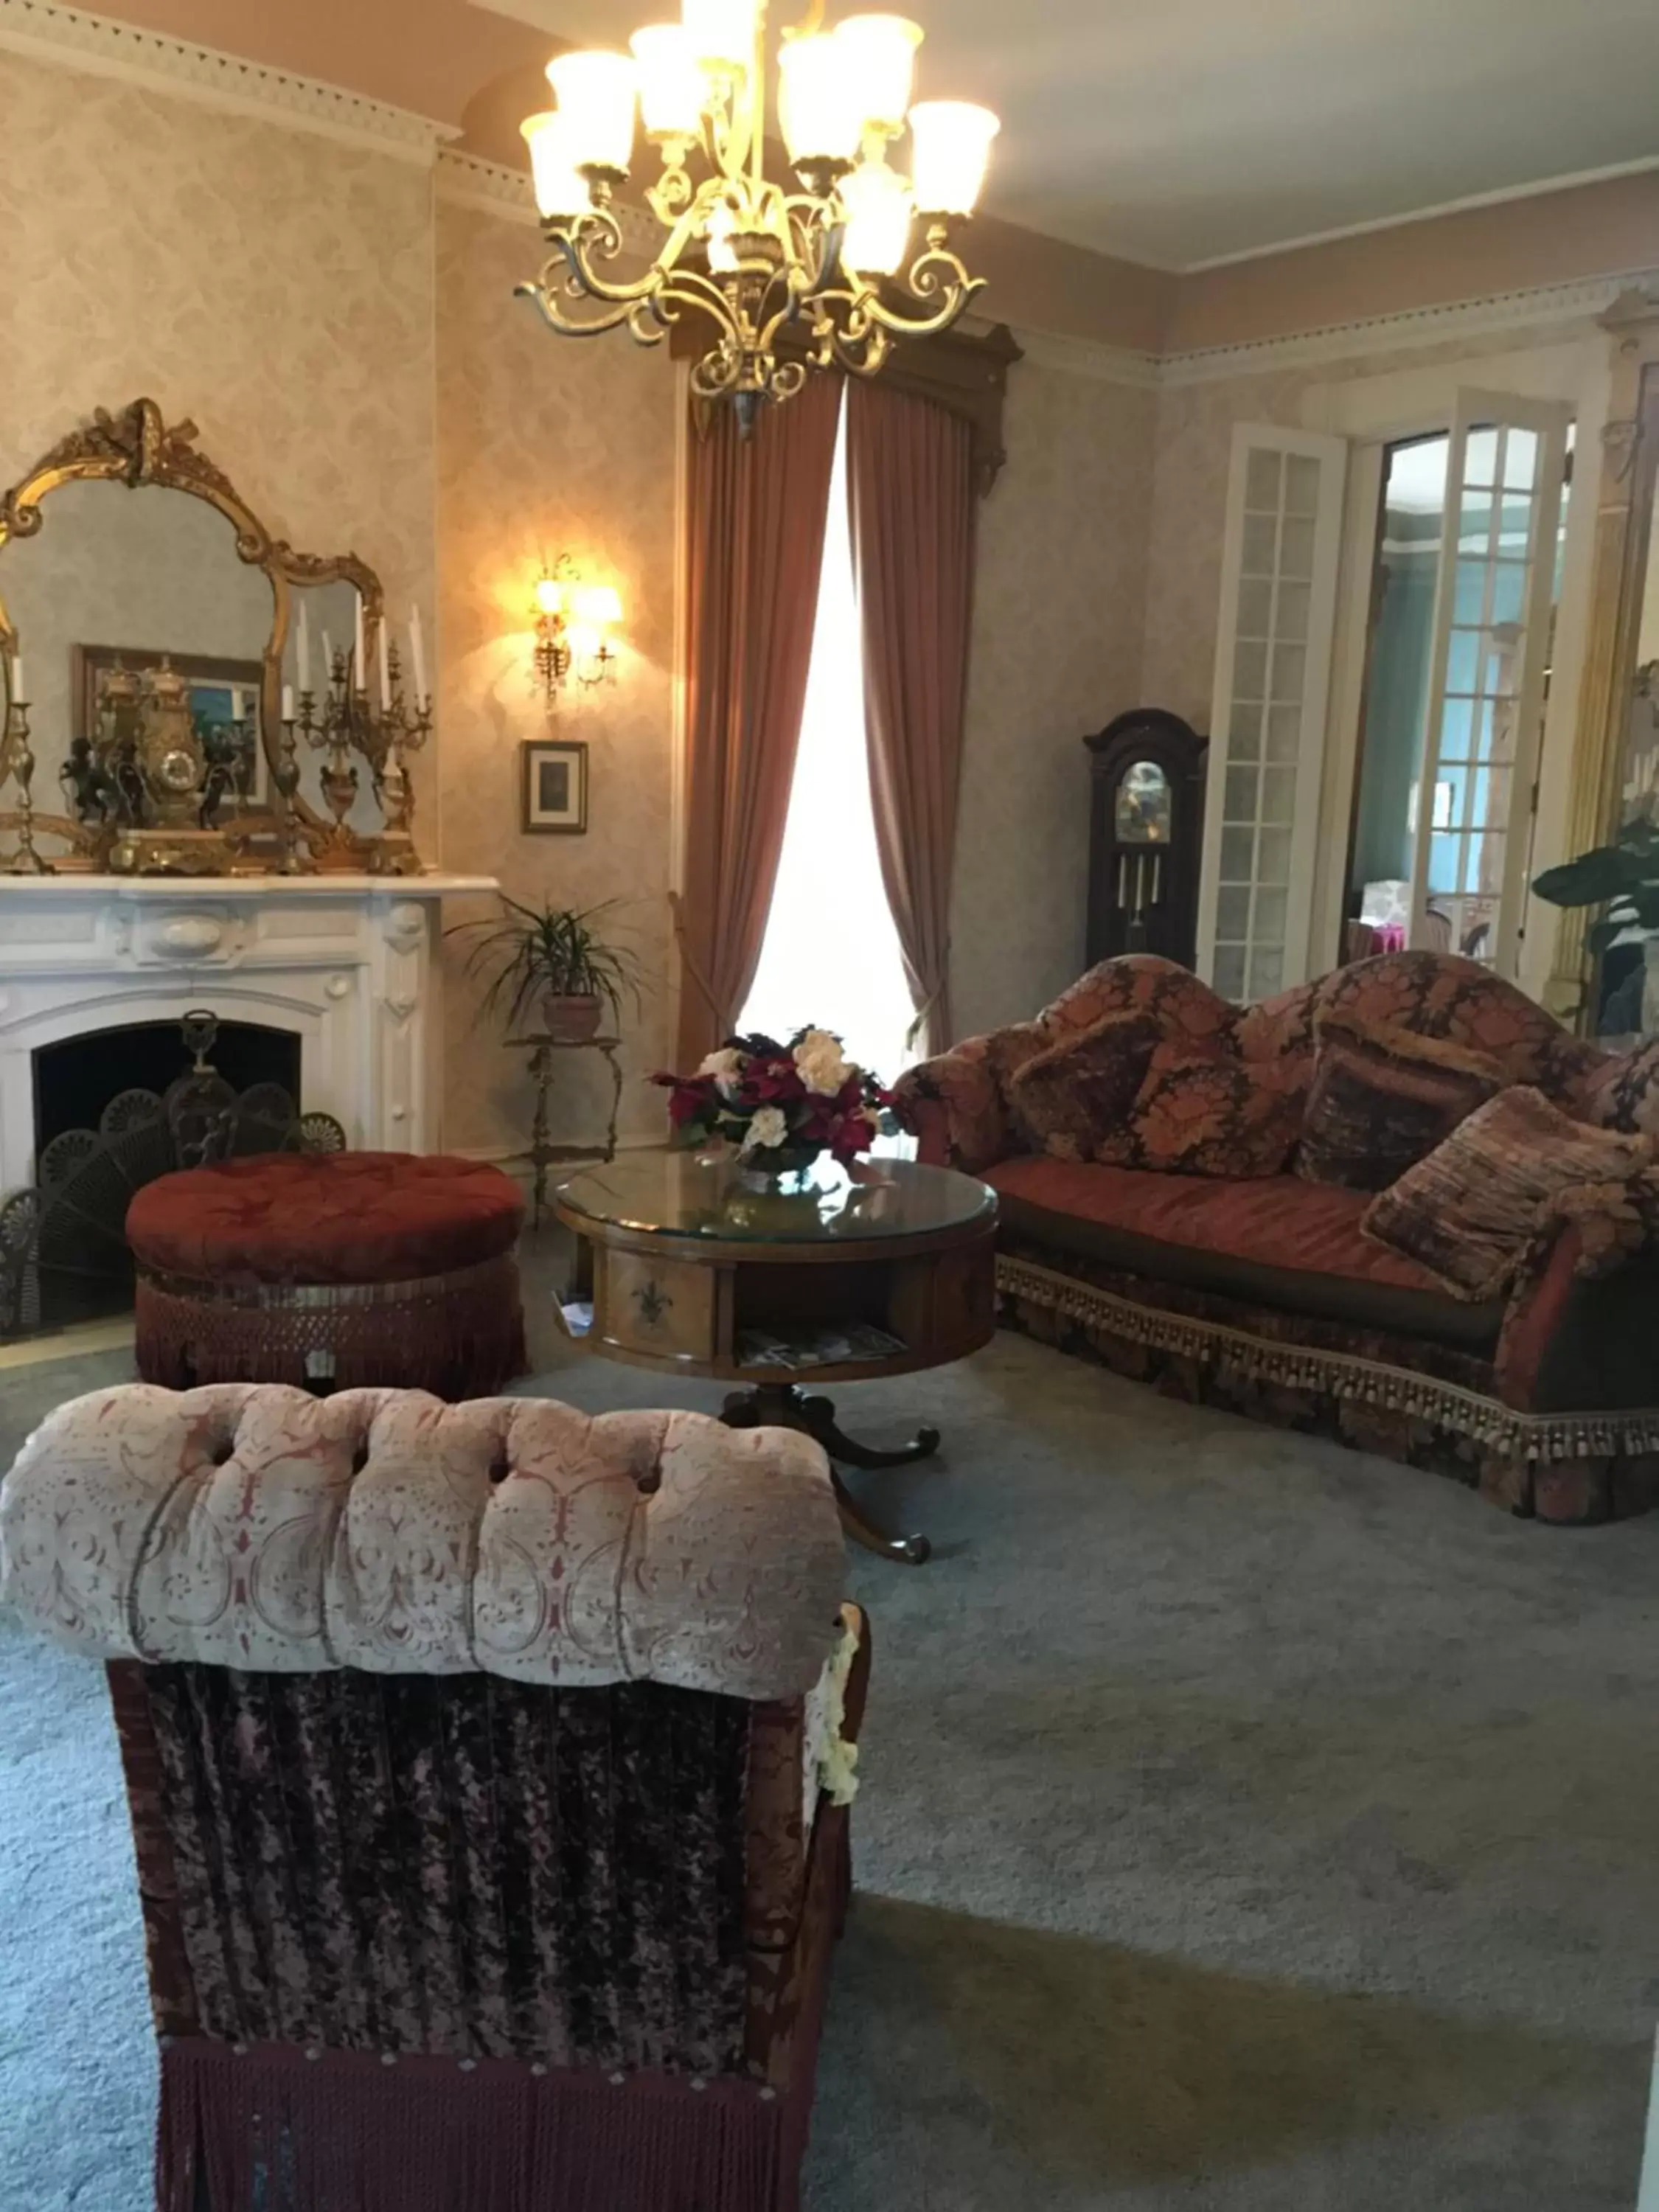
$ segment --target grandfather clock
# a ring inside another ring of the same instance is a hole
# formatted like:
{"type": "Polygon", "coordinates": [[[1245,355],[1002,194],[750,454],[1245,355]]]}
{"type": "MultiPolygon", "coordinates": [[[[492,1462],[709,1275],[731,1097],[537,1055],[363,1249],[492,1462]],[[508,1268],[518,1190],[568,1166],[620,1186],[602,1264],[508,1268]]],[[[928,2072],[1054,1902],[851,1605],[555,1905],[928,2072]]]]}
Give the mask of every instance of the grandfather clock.
{"type": "Polygon", "coordinates": [[[1194,957],[1207,742],[1172,711],[1146,708],[1124,714],[1084,741],[1091,757],[1090,866],[1086,954],[1089,964],[1123,952],[1151,951],[1191,967],[1194,957]]]}

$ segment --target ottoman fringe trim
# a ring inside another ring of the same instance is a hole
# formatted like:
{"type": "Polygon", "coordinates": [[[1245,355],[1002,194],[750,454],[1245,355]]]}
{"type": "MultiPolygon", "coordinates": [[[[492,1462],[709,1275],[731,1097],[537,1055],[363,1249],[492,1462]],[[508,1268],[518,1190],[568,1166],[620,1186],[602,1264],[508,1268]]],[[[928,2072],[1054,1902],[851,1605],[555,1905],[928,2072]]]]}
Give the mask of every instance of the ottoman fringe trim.
{"type": "Polygon", "coordinates": [[[447,1273],[404,1281],[365,1285],[286,1285],[205,1281],[140,1271],[135,1297],[137,1364],[142,1379],[174,1389],[223,1382],[278,1382],[306,1388],[323,1381],[335,1388],[414,1387],[448,1400],[492,1395],[526,1370],[527,1361],[517,1264],[510,1255],[447,1273]]]}
{"type": "Polygon", "coordinates": [[[784,2145],[795,2116],[789,2099],[744,2081],[547,2069],[507,2060],[474,2061],[270,2045],[232,2046],[190,2037],[163,2045],[156,2161],[157,2212],[295,2212],[348,2203],[355,2212],[547,2212],[551,2206],[634,2212],[683,2212],[687,2204],[719,2205],[724,2212],[778,2212],[784,2145]]]}

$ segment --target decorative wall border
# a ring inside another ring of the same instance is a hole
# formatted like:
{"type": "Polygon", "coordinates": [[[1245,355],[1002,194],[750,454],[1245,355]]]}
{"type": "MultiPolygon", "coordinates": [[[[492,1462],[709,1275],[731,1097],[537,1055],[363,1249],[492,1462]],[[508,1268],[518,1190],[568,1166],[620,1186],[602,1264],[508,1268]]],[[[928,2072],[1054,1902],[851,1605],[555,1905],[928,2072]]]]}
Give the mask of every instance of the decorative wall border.
{"type": "Polygon", "coordinates": [[[1136,388],[1179,389],[1247,376],[1309,369],[1530,329],[1581,324],[1587,337],[1595,321],[1628,287],[1659,285],[1659,264],[1649,268],[1398,312],[1279,337],[1158,355],[1028,329],[1017,322],[1012,325],[1028,359],[1066,373],[1136,388]]]}
{"type": "Polygon", "coordinates": [[[459,134],[448,125],[330,84],[43,0],[0,0],[0,50],[156,88],[225,111],[283,123],[339,141],[372,146],[385,155],[429,167],[440,146],[459,134]]]}

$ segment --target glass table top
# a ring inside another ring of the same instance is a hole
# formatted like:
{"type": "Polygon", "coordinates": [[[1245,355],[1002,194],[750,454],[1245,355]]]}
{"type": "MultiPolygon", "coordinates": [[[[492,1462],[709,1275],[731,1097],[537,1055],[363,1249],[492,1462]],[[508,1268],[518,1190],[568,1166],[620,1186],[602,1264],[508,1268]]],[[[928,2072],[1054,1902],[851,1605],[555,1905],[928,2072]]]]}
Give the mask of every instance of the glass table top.
{"type": "Polygon", "coordinates": [[[992,1221],[996,1212],[996,1194],[986,1185],[954,1170],[884,1157],[844,1169],[826,1158],[780,1186],[766,1187],[730,1158],[710,1159],[691,1151],[638,1152],[577,1173],[559,1186],[558,1202],[571,1212],[617,1229],[695,1239],[783,1243],[848,1242],[916,1236],[992,1221]]]}

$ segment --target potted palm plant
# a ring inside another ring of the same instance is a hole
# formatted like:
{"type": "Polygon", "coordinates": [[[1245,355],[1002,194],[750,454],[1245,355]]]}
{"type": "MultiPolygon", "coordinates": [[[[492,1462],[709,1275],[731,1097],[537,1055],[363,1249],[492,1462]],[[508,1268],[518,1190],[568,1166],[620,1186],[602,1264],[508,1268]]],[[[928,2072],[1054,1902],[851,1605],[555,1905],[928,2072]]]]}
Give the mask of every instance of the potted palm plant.
{"type": "Polygon", "coordinates": [[[473,939],[465,965],[469,976],[489,975],[480,1000],[480,1014],[505,1012],[505,1027],[517,1029],[532,1009],[538,1011],[545,1035],[559,1043],[580,1043],[597,1035],[607,1008],[616,1022],[626,1000],[638,1012],[641,986],[641,964],[632,951],[605,940],[600,921],[617,902],[610,900],[585,909],[560,908],[547,901],[538,909],[501,893],[501,915],[459,924],[445,933],[473,939]]]}
{"type": "Polygon", "coordinates": [[[1601,954],[1617,943],[1642,940],[1646,974],[1640,1019],[1644,1031],[1659,1028],[1659,825],[1639,815],[1622,825],[1614,842],[1539,874],[1531,889],[1539,897],[1562,908],[1602,907],[1605,912],[1588,930],[1586,941],[1591,953],[1601,954]]]}

